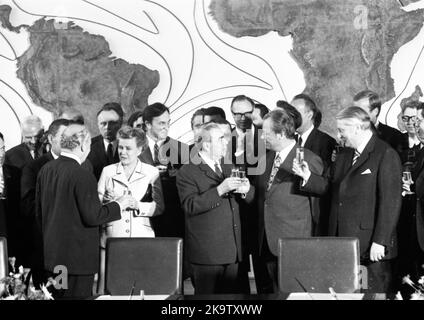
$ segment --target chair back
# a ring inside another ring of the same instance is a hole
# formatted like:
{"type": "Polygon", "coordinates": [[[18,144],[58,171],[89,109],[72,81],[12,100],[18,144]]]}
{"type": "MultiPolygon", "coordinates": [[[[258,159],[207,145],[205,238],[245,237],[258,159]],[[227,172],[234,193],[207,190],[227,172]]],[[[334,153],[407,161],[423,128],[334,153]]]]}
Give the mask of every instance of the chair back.
{"type": "Polygon", "coordinates": [[[105,288],[105,293],[113,295],[129,295],[134,285],[134,295],[138,295],[142,289],[145,294],[151,295],[158,294],[182,294],[182,276],[183,240],[179,238],[108,238],[106,244],[105,288]]]}
{"type": "Polygon", "coordinates": [[[282,292],[310,292],[329,293],[329,287],[333,288],[336,293],[348,293],[359,292],[360,288],[360,271],[359,240],[355,238],[329,237],[315,237],[313,238],[287,238],[279,239],[278,248],[279,252],[278,261],[278,276],[279,290],[282,292]]]}
{"type": "Polygon", "coordinates": [[[5,278],[8,274],[8,257],[7,246],[7,242],[6,238],[2,237],[0,237],[0,279],[1,279],[5,278]]]}

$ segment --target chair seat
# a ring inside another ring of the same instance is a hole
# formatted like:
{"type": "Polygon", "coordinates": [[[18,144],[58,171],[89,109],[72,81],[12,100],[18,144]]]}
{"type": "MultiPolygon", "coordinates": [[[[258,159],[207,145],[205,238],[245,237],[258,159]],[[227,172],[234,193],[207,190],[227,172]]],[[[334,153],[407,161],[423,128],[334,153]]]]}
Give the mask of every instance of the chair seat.
{"type": "Polygon", "coordinates": [[[106,244],[106,264],[105,293],[113,295],[129,295],[134,284],[134,294],[137,296],[142,289],[146,295],[169,294],[182,294],[182,239],[178,238],[108,238],[106,244]]]}
{"type": "Polygon", "coordinates": [[[360,273],[359,242],[358,238],[315,237],[317,238],[287,238],[279,239],[279,258],[278,263],[279,267],[279,290],[283,292],[317,292],[328,293],[331,286],[336,293],[349,293],[358,292],[360,288],[360,273]]]}

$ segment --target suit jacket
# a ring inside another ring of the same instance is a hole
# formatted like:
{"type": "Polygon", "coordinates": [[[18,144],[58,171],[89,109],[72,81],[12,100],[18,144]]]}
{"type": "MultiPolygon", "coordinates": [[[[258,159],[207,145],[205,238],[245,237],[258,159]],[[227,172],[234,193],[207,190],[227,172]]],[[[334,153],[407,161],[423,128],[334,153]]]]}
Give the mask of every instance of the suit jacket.
{"type": "Polygon", "coordinates": [[[402,133],[398,130],[382,123],[379,123],[377,128],[375,129],[379,138],[387,143],[401,155],[403,150],[405,147],[405,138],[402,133]]]}
{"type": "MultiPolygon", "coordinates": [[[[263,241],[265,235],[271,253],[276,256],[278,255],[278,239],[290,237],[312,237],[312,224],[313,220],[317,219],[314,204],[316,200],[311,195],[300,190],[301,179],[292,172],[293,159],[295,159],[297,144],[290,151],[288,155],[280,167],[275,177],[272,185],[269,191],[267,191],[267,186],[272,169],[276,153],[270,150],[260,161],[266,161],[266,171],[264,175],[258,176],[256,186],[258,210],[259,214],[259,248],[263,253],[263,241]]],[[[323,173],[323,164],[321,159],[311,151],[305,149],[304,157],[312,171],[319,175],[323,173]]]]}
{"type": "MultiPolygon", "coordinates": [[[[189,261],[194,264],[217,265],[234,263],[242,260],[241,230],[239,205],[240,199],[238,195],[225,196],[219,197],[217,190],[217,186],[223,181],[223,177],[220,178],[207,164],[202,163],[198,165],[188,164],[183,166],[177,174],[177,183],[178,191],[185,216],[185,243],[189,261]]],[[[225,177],[230,176],[232,167],[230,164],[222,164],[221,166],[225,177]]],[[[244,201],[252,201],[254,194],[254,187],[252,186],[244,201]]]]}
{"type": "MultiPolygon", "coordinates": [[[[97,137],[92,138],[91,147],[90,154],[89,152],[88,158],[92,165],[93,169],[94,177],[95,175],[97,182],[99,179],[101,174],[104,167],[110,164],[107,160],[107,156],[103,139],[102,135],[95,136],[97,137]]],[[[114,159],[113,163],[119,162],[119,156],[116,148],[114,155],[114,159]]]]}
{"type": "Polygon", "coordinates": [[[108,222],[120,219],[120,206],[115,201],[102,206],[99,200],[97,190],[97,183],[94,176],[90,175],[73,159],[61,156],[59,158],[44,165],[37,178],[36,197],[36,215],[42,227],[43,238],[44,266],[46,270],[51,271],[58,265],[66,265],[69,274],[89,275],[98,272],[99,264],[99,226],[108,222]]]}
{"type": "Polygon", "coordinates": [[[360,250],[362,259],[366,261],[369,257],[369,250],[373,242],[386,246],[386,259],[394,258],[397,254],[397,240],[396,227],[401,210],[402,168],[399,156],[389,145],[377,137],[373,135],[354,165],[352,166],[354,150],[350,148],[344,148],[341,152],[325,177],[312,174],[304,188],[306,190],[317,192],[322,192],[329,188],[331,189],[331,209],[329,227],[329,236],[356,237],[360,240],[360,250]]]}
{"type": "MultiPolygon", "coordinates": [[[[151,220],[156,237],[183,237],[184,233],[184,217],[179,198],[176,183],[176,176],[178,171],[182,166],[184,164],[189,162],[189,146],[179,141],[169,137],[167,137],[160,150],[165,153],[168,160],[167,171],[160,174],[165,206],[163,214],[152,218],[151,220]]],[[[154,166],[153,156],[148,145],[142,153],[139,158],[143,162],[154,166]]]]}
{"type": "Polygon", "coordinates": [[[5,187],[6,199],[0,201],[0,236],[8,237],[8,253],[10,257],[16,254],[16,249],[15,245],[19,245],[19,239],[18,235],[14,232],[18,219],[16,212],[16,205],[19,201],[13,191],[9,196],[10,190],[16,190],[19,185],[15,178],[19,173],[17,168],[3,163],[3,173],[4,183],[5,187]]]}
{"type": "Polygon", "coordinates": [[[415,214],[416,222],[417,241],[422,251],[424,251],[424,191],[424,149],[421,149],[417,158],[417,163],[415,172],[413,172],[413,181],[415,181],[416,206],[416,216],[415,214]]]}
{"type": "Polygon", "coordinates": [[[321,131],[314,127],[310,134],[305,142],[304,147],[308,149],[320,157],[324,164],[325,170],[330,166],[332,162],[331,160],[333,151],[336,145],[336,140],[327,134],[321,131]]]}

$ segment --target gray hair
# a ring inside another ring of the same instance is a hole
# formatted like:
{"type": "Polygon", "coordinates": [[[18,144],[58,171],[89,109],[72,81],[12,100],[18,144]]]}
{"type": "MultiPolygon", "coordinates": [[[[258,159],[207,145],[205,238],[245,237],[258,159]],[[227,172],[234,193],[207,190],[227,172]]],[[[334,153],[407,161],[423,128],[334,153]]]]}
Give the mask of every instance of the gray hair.
{"type": "Polygon", "coordinates": [[[347,121],[352,123],[353,124],[360,124],[361,128],[361,129],[366,130],[370,128],[371,124],[371,122],[369,114],[361,108],[359,107],[352,106],[344,109],[339,112],[336,117],[336,120],[347,120],[347,121]]]}
{"type": "Polygon", "coordinates": [[[210,142],[211,140],[211,136],[210,132],[213,130],[220,130],[220,128],[218,124],[210,122],[210,123],[207,124],[203,126],[195,142],[197,147],[201,147],[203,142],[210,142]]]}
{"type": "Polygon", "coordinates": [[[78,124],[72,124],[67,127],[63,133],[61,137],[60,145],[62,149],[70,150],[74,150],[78,147],[82,145],[84,141],[87,137],[89,135],[89,131],[85,128],[85,126],[78,124]]]}
{"type": "Polygon", "coordinates": [[[41,120],[38,116],[34,115],[29,115],[24,118],[21,124],[21,130],[24,130],[25,128],[32,127],[38,127],[40,131],[42,128],[43,130],[43,125],[41,120]]]}

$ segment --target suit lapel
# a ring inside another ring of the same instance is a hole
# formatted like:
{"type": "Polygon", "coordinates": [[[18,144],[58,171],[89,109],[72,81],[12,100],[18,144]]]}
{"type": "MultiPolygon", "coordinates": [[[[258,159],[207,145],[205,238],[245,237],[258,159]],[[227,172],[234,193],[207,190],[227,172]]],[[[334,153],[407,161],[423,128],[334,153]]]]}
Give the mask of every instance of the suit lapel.
{"type": "Polygon", "coordinates": [[[149,146],[147,145],[145,149],[141,154],[139,157],[139,159],[143,162],[148,164],[153,165],[153,159],[149,146]]]}
{"type": "Polygon", "coordinates": [[[206,163],[202,162],[203,163],[199,164],[199,168],[205,175],[214,180],[220,182],[222,181],[222,178],[218,177],[218,176],[206,163]]]}
{"type": "MultiPolygon", "coordinates": [[[[369,158],[371,152],[373,152],[375,144],[376,137],[377,136],[373,135],[354,165],[350,168],[345,177],[345,178],[351,174],[353,173],[366,162],[369,158]]],[[[353,159],[353,155],[354,151],[352,148],[352,155],[351,162],[353,159]]]]}
{"type": "Polygon", "coordinates": [[[309,135],[307,139],[304,144],[304,147],[307,149],[311,150],[312,148],[312,143],[318,141],[315,138],[315,137],[317,133],[317,129],[315,128],[314,128],[309,135]]]}
{"type": "MultiPolygon", "coordinates": [[[[275,186],[285,181],[291,181],[293,173],[292,172],[292,168],[293,160],[296,154],[296,148],[299,146],[296,144],[290,151],[280,166],[278,171],[273,181],[273,183],[269,191],[268,190],[268,194],[271,194],[275,188],[275,186]]],[[[273,160],[271,166],[272,169],[273,164],[273,160]]]]}

